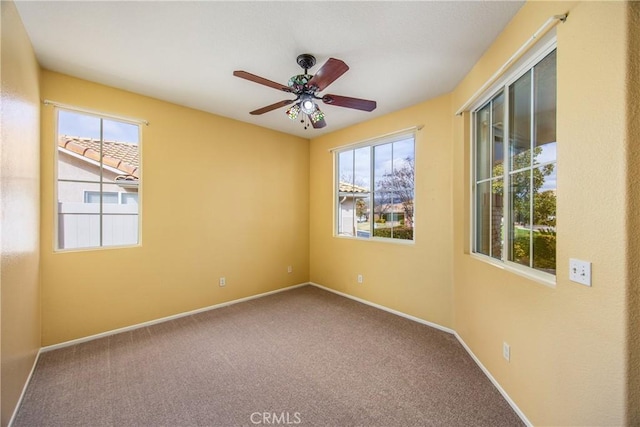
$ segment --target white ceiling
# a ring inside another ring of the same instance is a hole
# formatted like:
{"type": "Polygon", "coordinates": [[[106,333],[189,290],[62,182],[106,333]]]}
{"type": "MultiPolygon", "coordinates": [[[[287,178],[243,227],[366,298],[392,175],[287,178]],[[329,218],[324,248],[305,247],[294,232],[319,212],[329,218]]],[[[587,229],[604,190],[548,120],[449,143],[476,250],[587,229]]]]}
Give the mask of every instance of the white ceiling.
{"type": "Polygon", "coordinates": [[[291,134],[310,138],[410,106],[453,90],[495,38],[524,3],[520,1],[422,1],[362,2],[297,1],[293,2],[147,1],[16,1],[17,6],[40,63],[44,68],[291,134]],[[323,129],[303,129],[301,123],[288,120],[283,107],[260,116],[249,116],[249,111],[286,99],[293,99],[292,95],[233,76],[233,70],[243,70],[286,85],[291,76],[303,72],[295,60],[300,53],[311,53],[318,59],[311,75],[330,57],[342,59],[351,69],[322,92],[375,100],[378,106],[372,113],[319,104],[326,115],[327,126],[323,129]]]}

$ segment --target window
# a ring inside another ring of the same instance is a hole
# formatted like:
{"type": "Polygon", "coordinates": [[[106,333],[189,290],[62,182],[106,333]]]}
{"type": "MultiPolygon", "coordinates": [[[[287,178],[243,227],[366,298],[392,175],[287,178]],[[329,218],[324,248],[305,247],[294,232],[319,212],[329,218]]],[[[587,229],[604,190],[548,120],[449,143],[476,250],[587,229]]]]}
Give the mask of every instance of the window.
{"type": "Polygon", "coordinates": [[[488,101],[473,112],[474,200],[473,252],[485,255],[515,268],[526,268],[541,272],[542,276],[556,274],[556,176],[557,172],[556,151],[556,50],[554,49],[513,81],[504,85],[488,101]]]}
{"type": "Polygon", "coordinates": [[[56,162],[57,222],[57,249],[61,250],[113,246],[135,245],[139,243],[139,215],[138,196],[141,179],[140,170],[140,130],[138,124],[59,108],[57,112],[56,162]]]}
{"type": "Polygon", "coordinates": [[[336,235],[345,236],[365,239],[374,238],[382,238],[408,240],[414,240],[414,183],[415,161],[414,136],[405,134],[375,144],[361,145],[354,148],[344,149],[336,152],[336,204],[337,208],[336,235]]]}
{"type": "Polygon", "coordinates": [[[100,198],[102,194],[102,203],[125,204],[138,204],[138,196],[137,192],[133,193],[115,192],[104,192],[100,193],[99,191],[84,191],[84,203],[100,203],[100,198]]]}
{"type": "Polygon", "coordinates": [[[119,199],[118,192],[109,192],[89,191],[84,191],[84,203],[100,203],[102,196],[102,203],[113,203],[117,204],[119,199]]]}
{"type": "Polygon", "coordinates": [[[138,193],[136,192],[134,193],[120,193],[120,203],[123,204],[132,204],[137,206],[138,204],[138,193]]]}

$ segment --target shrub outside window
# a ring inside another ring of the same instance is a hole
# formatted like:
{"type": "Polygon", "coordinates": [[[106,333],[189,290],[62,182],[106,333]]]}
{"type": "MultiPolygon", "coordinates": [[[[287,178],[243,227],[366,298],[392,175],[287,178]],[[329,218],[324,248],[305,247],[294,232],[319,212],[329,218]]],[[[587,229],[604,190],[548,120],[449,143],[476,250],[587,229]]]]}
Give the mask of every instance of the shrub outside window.
{"type": "Polygon", "coordinates": [[[374,238],[413,241],[414,237],[415,159],[415,143],[413,134],[405,134],[374,143],[336,151],[336,204],[337,210],[336,235],[366,239],[374,238]]]}
{"type": "Polygon", "coordinates": [[[557,172],[556,149],[556,50],[554,49],[510,84],[499,89],[490,100],[473,112],[474,196],[473,252],[516,266],[532,269],[545,275],[556,275],[556,180],[557,172]]]}

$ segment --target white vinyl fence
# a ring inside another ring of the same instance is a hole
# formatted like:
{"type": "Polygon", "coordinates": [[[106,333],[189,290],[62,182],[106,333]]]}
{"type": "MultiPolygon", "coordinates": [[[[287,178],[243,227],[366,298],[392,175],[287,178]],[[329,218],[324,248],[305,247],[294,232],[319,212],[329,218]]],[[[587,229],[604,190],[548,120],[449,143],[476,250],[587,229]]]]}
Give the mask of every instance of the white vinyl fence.
{"type": "Polygon", "coordinates": [[[138,226],[139,220],[137,204],[103,204],[103,211],[100,215],[99,204],[91,203],[63,202],[58,204],[58,248],[67,249],[101,246],[100,235],[102,227],[102,246],[134,245],[138,243],[138,226]]]}

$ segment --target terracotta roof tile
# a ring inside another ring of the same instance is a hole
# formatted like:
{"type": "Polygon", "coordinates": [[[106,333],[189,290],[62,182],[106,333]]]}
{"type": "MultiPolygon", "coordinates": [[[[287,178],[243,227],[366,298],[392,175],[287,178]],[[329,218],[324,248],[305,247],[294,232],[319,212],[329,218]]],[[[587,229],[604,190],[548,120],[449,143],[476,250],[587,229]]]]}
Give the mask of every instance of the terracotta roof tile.
{"type": "Polygon", "coordinates": [[[339,182],[339,191],[342,192],[364,193],[370,192],[366,188],[356,185],[348,183],[343,182],[339,182]]]}
{"type": "Polygon", "coordinates": [[[82,154],[86,157],[99,162],[100,156],[99,152],[92,149],[86,149],[82,154]]]}
{"type": "MultiPolygon", "coordinates": [[[[103,163],[120,171],[127,176],[120,179],[135,180],[139,179],[139,145],[130,143],[113,141],[103,141],[102,145],[103,157],[103,163]]],[[[72,136],[60,135],[58,142],[58,146],[92,160],[99,161],[100,157],[100,141],[95,139],[74,137],[72,136]]]]}

